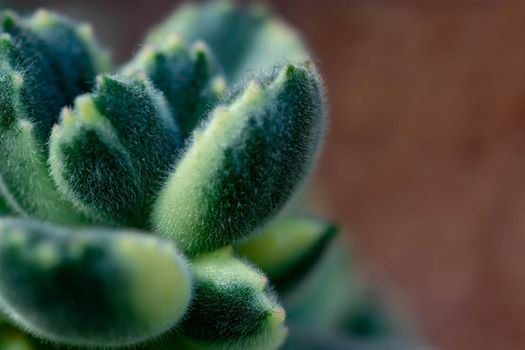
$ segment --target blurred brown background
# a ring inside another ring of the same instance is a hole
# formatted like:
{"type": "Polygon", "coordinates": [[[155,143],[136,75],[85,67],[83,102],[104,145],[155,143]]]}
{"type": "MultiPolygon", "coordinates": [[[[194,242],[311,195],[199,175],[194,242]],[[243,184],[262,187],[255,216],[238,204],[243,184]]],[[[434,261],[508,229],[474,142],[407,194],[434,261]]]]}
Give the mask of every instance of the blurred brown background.
{"type": "MultiPolygon", "coordinates": [[[[437,0],[433,1],[315,0],[271,0],[279,12],[302,31],[316,55],[327,84],[331,109],[331,127],[324,158],[315,179],[332,216],[345,226],[353,245],[358,247],[365,270],[407,305],[424,337],[441,349],[462,350],[525,349],[525,131],[525,3],[506,1],[437,0]]],[[[177,2],[164,0],[94,0],[88,1],[54,0],[43,1],[15,0],[17,7],[30,9],[41,4],[94,23],[105,44],[113,48],[119,61],[129,57],[139,43],[145,29],[167,14],[177,2]]]]}

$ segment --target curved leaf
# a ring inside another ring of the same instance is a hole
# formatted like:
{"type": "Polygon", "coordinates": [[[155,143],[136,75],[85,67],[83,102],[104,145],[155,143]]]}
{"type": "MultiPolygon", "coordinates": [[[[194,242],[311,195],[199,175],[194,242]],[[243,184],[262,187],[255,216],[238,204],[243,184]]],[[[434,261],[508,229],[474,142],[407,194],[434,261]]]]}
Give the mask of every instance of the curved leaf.
{"type": "Polygon", "coordinates": [[[237,82],[247,74],[257,73],[272,66],[285,62],[300,62],[310,58],[297,33],[260,4],[238,5],[229,0],[207,2],[203,4],[187,4],[180,7],[160,25],[152,30],[147,41],[155,43],[161,42],[171,34],[179,35],[188,42],[202,40],[209,45],[224,68],[228,81],[237,82]]]}
{"type": "Polygon", "coordinates": [[[225,85],[224,79],[220,73],[216,63],[209,50],[203,42],[197,42],[191,49],[187,48],[177,36],[171,35],[160,45],[147,45],[137,54],[134,60],[123,69],[124,74],[136,75],[139,71],[146,75],[159,90],[163,92],[171,108],[171,112],[185,139],[201,121],[206,114],[224,93],[225,85]]]}
{"type": "Polygon", "coordinates": [[[275,301],[275,295],[268,289],[266,277],[262,274],[248,265],[233,257],[229,251],[219,251],[199,258],[193,261],[191,266],[195,281],[195,295],[187,315],[182,322],[180,330],[189,343],[199,349],[259,350],[268,349],[277,349],[287,335],[284,326],[284,309],[275,301]]]}
{"type": "MultiPolygon", "coordinates": [[[[5,67],[0,67],[0,160],[0,191],[13,210],[19,214],[26,216],[33,216],[56,223],[70,225],[84,222],[84,220],[72,206],[63,199],[56,189],[52,179],[48,172],[47,160],[36,135],[34,124],[29,121],[24,111],[20,106],[20,90],[24,80],[21,75],[5,67]]],[[[0,37],[0,45],[4,43],[0,37]]]]}
{"type": "Polygon", "coordinates": [[[60,192],[87,215],[97,221],[105,221],[142,227],[146,226],[151,198],[155,194],[175,159],[180,140],[162,95],[144,80],[101,76],[96,93],[77,97],[74,111],[63,110],[61,125],[53,129],[50,145],[50,158],[51,172],[60,192]]]}
{"type": "Polygon", "coordinates": [[[291,287],[314,267],[338,231],[333,224],[321,219],[306,215],[295,214],[276,219],[261,229],[256,235],[245,242],[241,242],[236,248],[237,252],[260,268],[280,291],[291,287]]]}
{"type": "Polygon", "coordinates": [[[37,10],[35,14],[27,19],[28,26],[32,32],[44,42],[48,49],[48,55],[54,63],[61,78],[59,82],[64,91],[67,101],[72,101],[77,95],[90,91],[94,86],[97,73],[109,69],[110,61],[108,52],[99,47],[88,24],[78,25],[69,19],[46,10],[37,10]]]}
{"type": "Polygon", "coordinates": [[[186,263],[171,244],[152,237],[130,232],[117,232],[98,230],[65,230],[40,223],[5,218],[0,220],[0,301],[2,308],[15,323],[36,335],[55,342],[86,346],[121,346],[134,344],[158,335],[173,327],[181,318],[185,312],[191,296],[191,281],[186,263]]]}
{"type": "Polygon", "coordinates": [[[308,67],[288,65],[271,76],[252,81],[243,91],[232,95],[229,104],[217,107],[210,115],[208,122],[193,134],[193,142],[177,165],[160,194],[154,209],[153,222],[162,235],[175,240],[180,248],[192,255],[222,247],[245,237],[279,211],[302,183],[313,167],[322,138],[324,126],[324,113],[319,84],[316,73],[308,67]]]}

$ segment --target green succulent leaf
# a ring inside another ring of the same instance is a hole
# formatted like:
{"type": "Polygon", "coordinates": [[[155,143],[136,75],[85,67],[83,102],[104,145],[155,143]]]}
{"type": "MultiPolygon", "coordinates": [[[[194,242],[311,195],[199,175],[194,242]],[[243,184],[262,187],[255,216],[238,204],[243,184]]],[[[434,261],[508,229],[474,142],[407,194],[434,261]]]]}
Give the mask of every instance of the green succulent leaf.
{"type": "Polygon", "coordinates": [[[138,78],[111,77],[103,75],[100,79],[95,93],[81,96],[76,99],[74,110],[64,109],[60,126],[55,127],[51,135],[49,160],[53,177],[61,193],[93,220],[141,227],[146,225],[151,198],[157,191],[162,181],[175,160],[180,142],[180,137],[167,108],[163,96],[146,81],[138,78]]]}
{"type": "MultiPolygon", "coordinates": [[[[49,131],[57,118],[61,107],[68,103],[62,85],[62,77],[57,68],[57,64],[50,57],[50,49],[43,40],[30,30],[23,20],[10,11],[0,12],[0,61],[2,68],[12,70],[20,76],[19,110],[23,110],[24,117],[35,125],[35,134],[42,145],[46,144],[49,131]]],[[[1,119],[12,118],[14,116],[3,114],[1,119]]],[[[5,94],[4,89],[1,94],[5,94]]]]}
{"type": "Polygon", "coordinates": [[[1,11],[0,16],[0,61],[3,66],[8,66],[23,77],[23,83],[21,87],[19,108],[24,110],[25,117],[35,125],[35,132],[40,143],[46,146],[50,130],[57,119],[61,108],[70,103],[77,94],[91,90],[97,70],[105,68],[103,63],[94,54],[94,49],[104,56],[88,28],[82,26],[78,27],[71,21],[42,10],[26,20],[9,11],[1,11]]]}
{"type": "Polygon", "coordinates": [[[241,79],[247,74],[263,70],[278,63],[287,62],[300,62],[309,58],[307,52],[298,35],[282,21],[274,16],[262,4],[238,5],[229,0],[211,1],[204,4],[187,4],[182,6],[149,34],[148,41],[155,43],[161,42],[171,34],[176,33],[188,42],[202,40],[207,43],[216,54],[219,61],[223,66],[228,80],[236,82],[241,79]]]}
{"type": "Polygon", "coordinates": [[[172,35],[165,40],[162,44],[145,46],[137,55],[133,61],[124,68],[124,74],[136,74],[140,72],[146,75],[159,90],[163,92],[171,108],[171,112],[182,132],[183,138],[187,137],[206,115],[207,111],[222,97],[225,87],[225,82],[216,63],[209,50],[203,42],[197,42],[190,50],[179,37],[172,35]]]}
{"type": "Polygon", "coordinates": [[[185,312],[191,298],[191,279],[186,263],[171,244],[152,237],[125,231],[118,232],[99,230],[66,230],[41,223],[0,218],[0,300],[3,310],[19,326],[40,337],[60,343],[85,346],[121,346],[133,344],[157,336],[174,326],[181,318],[185,312]]]}
{"type": "Polygon", "coordinates": [[[193,141],[164,186],[154,207],[153,222],[161,234],[174,240],[183,251],[191,255],[225,246],[243,238],[278,212],[282,208],[310,171],[314,163],[323,133],[324,113],[317,74],[310,67],[289,65],[270,76],[250,82],[242,91],[233,94],[228,104],[219,106],[211,113],[206,124],[194,132],[193,141]]]}
{"type": "MultiPolygon", "coordinates": [[[[0,192],[13,210],[19,214],[26,216],[34,216],[54,223],[70,225],[83,222],[83,220],[75,210],[58,193],[48,172],[47,160],[41,144],[37,138],[35,127],[22,107],[23,93],[22,88],[26,83],[24,78],[18,73],[5,66],[0,66],[0,192]]],[[[0,45],[8,43],[8,39],[4,37],[0,39],[0,45]]]]}
{"type": "Polygon", "coordinates": [[[89,82],[94,80],[96,69],[100,68],[93,60],[92,55],[87,51],[97,44],[84,29],[75,27],[74,23],[43,11],[26,20],[9,11],[2,11],[0,15],[0,153],[2,161],[0,165],[0,191],[11,208],[20,215],[30,215],[59,224],[74,224],[84,221],[74,209],[58,193],[48,172],[47,159],[47,144],[50,130],[57,119],[61,108],[70,102],[75,94],[90,88],[89,82]]]}
{"type": "Polygon", "coordinates": [[[91,27],[86,24],[78,25],[69,19],[43,9],[38,11],[27,20],[30,30],[44,42],[49,49],[48,54],[52,62],[56,63],[56,68],[61,77],[60,82],[67,101],[72,101],[79,94],[90,91],[95,83],[95,78],[98,72],[105,71],[110,68],[110,61],[109,54],[99,46],[94,37],[91,27]]]}
{"type": "Polygon", "coordinates": [[[42,9],[25,18],[9,11],[0,11],[0,348],[11,350],[40,350],[52,348],[110,348],[130,346],[145,350],[191,349],[196,350],[276,350],[286,339],[285,313],[275,294],[279,290],[296,326],[346,330],[371,324],[366,317],[350,318],[354,309],[352,285],[333,283],[347,271],[339,253],[324,252],[337,230],[325,220],[297,214],[271,221],[299,191],[315,165],[324,134],[325,110],[321,80],[299,36],[261,4],[238,4],[233,0],[216,0],[201,4],[187,4],[152,31],[136,56],[113,75],[104,73],[111,69],[109,54],[98,45],[90,26],[42,9]],[[334,285],[326,302],[324,285],[334,285]],[[147,235],[129,228],[152,231],[160,236],[147,235]],[[178,249],[192,258],[189,264],[178,249]]]}
{"type": "Polygon", "coordinates": [[[336,226],[324,220],[309,215],[295,214],[276,219],[264,227],[253,237],[246,241],[239,244],[236,248],[237,252],[260,268],[270,279],[275,286],[280,290],[286,289],[292,286],[312,269],[316,264],[337,232],[336,226]]]}
{"type": "Polygon", "coordinates": [[[232,256],[230,248],[201,256],[193,261],[191,265],[195,286],[195,294],[189,310],[180,327],[180,332],[188,341],[192,345],[199,349],[250,350],[277,349],[286,336],[286,329],[284,325],[285,311],[278,303],[275,296],[268,286],[268,280],[263,274],[240,260],[232,256]]]}

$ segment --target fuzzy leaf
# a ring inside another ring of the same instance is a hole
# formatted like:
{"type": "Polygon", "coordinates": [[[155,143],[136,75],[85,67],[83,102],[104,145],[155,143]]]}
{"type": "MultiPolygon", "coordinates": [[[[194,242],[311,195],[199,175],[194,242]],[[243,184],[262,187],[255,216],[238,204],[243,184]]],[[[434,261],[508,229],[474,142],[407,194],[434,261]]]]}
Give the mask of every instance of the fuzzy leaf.
{"type": "Polygon", "coordinates": [[[64,106],[72,102],[75,96],[91,89],[97,70],[106,68],[104,61],[104,51],[99,48],[88,26],[76,26],[73,22],[43,10],[26,20],[21,19],[15,14],[9,11],[0,12],[0,33],[2,33],[2,44],[0,50],[0,61],[22,76],[24,83],[21,90],[21,104],[20,108],[24,109],[26,118],[35,124],[35,131],[38,139],[44,146],[47,142],[50,130],[57,119],[60,109],[64,106]],[[93,55],[96,49],[97,55],[93,55]]]}
{"type": "Polygon", "coordinates": [[[260,268],[278,289],[285,289],[292,286],[314,267],[337,231],[336,227],[332,224],[321,219],[310,216],[296,214],[277,219],[263,228],[253,237],[247,241],[239,244],[236,248],[237,252],[260,268]]]}
{"type": "Polygon", "coordinates": [[[69,203],[65,202],[58,193],[48,173],[47,160],[47,145],[50,129],[57,119],[61,108],[72,101],[73,95],[89,87],[85,84],[94,78],[96,64],[88,68],[91,56],[87,47],[96,45],[94,39],[88,40],[89,36],[85,30],[75,28],[72,23],[45,12],[41,12],[26,21],[9,11],[2,11],[0,15],[0,151],[2,162],[0,166],[0,190],[12,209],[21,215],[32,215],[55,223],[72,224],[83,221],[69,203]]]}
{"type": "Polygon", "coordinates": [[[28,19],[29,28],[39,37],[43,40],[49,49],[48,54],[52,61],[56,63],[56,68],[61,76],[60,82],[65,93],[67,101],[71,101],[79,94],[90,91],[94,86],[96,74],[101,71],[109,70],[110,62],[109,54],[100,48],[93,36],[92,30],[88,24],[79,25],[64,17],[45,10],[39,10],[33,16],[28,19]]]}
{"type": "Polygon", "coordinates": [[[203,42],[198,42],[189,50],[177,36],[173,35],[160,45],[148,45],[139,52],[133,61],[124,68],[124,74],[136,74],[140,71],[147,76],[159,90],[163,92],[171,108],[172,115],[181,129],[184,139],[188,136],[212,107],[224,93],[225,83],[218,67],[208,49],[203,42]]]}
{"type": "Polygon", "coordinates": [[[170,115],[166,102],[162,95],[150,85],[150,83],[140,78],[127,78],[103,75],[99,80],[97,92],[94,97],[94,101],[100,113],[108,118],[117,132],[123,144],[140,163],[140,171],[149,178],[148,190],[156,186],[171,166],[176,156],[177,147],[180,143],[180,134],[170,115]]]}
{"type": "Polygon", "coordinates": [[[236,82],[247,74],[257,72],[279,63],[304,61],[309,57],[298,35],[278,18],[274,18],[270,12],[262,4],[236,5],[234,1],[226,0],[209,2],[204,4],[187,4],[182,6],[149,34],[148,41],[156,43],[161,42],[168,36],[174,33],[179,35],[188,42],[199,40],[206,42],[217,55],[219,62],[223,65],[228,80],[236,82]]]}
{"type": "Polygon", "coordinates": [[[146,224],[151,197],[157,190],[166,173],[174,161],[179,141],[177,131],[167,109],[162,95],[143,80],[101,76],[96,93],[77,97],[74,111],[63,110],[61,125],[54,128],[50,144],[50,156],[51,172],[60,192],[88,216],[95,220],[142,227],[146,224]]]}
{"type": "Polygon", "coordinates": [[[269,290],[266,277],[250,266],[232,256],[230,250],[224,250],[202,256],[192,262],[191,267],[194,276],[195,294],[188,312],[181,325],[180,331],[190,344],[196,345],[198,349],[252,350],[277,349],[287,335],[284,325],[285,312],[277,302],[273,293],[269,290]]]}
{"type": "Polygon", "coordinates": [[[64,230],[41,223],[0,218],[0,297],[3,310],[15,323],[36,335],[55,342],[74,345],[103,347],[131,345],[162,333],[175,325],[186,311],[191,295],[191,282],[186,263],[171,244],[152,237],[130,232],[117,232],[97,230],[64,230]]]}
{"type": "MultiPolygon", "coordinates": [[[[58,193],[48,172],[47,160],[40,143],[37,139],[34,124],[28,120],[24,110],[20,107],[22,98],[22,87],[26,82],[19,73],[1,66],[0,68],[0,192],[15,212],[25,216],[31,215],[52,222],[62,224],[71,224],[82,223],[83,219],[79,215],[58,193]]],[[[0,37],[0,45],[4,43],[0,37]]]]}
{"type": "Polygon", "coordinates": [[[245,237],[280,210],[303,181],[313,166],[323,133],[324,116],[319,84],[316,73],[307,67],[289,65],[270,76],[250,83],[243,91],[233,94],[228,105],[219,106],[210,115],[208,122],[193,134],[193,142],[178,164],[159,196],[154,209],[153,222],[161,234],[174,240],[182,250],[191,255],[225,246],[245,237]]]}
{"type": "MultiPolygon", "coordinates": [[[[57,118],[61,108],[68,103],[62,84],[62,77],[57,68],[57,62],[53,61],[49,54],[50,50],[46,43],[33,33],[21,19],[11,12],[5,11],[0,13],[0,37],[0,63],[4,69],[10,68],[21,77],[19,104],[16,108],[23,111],[24,117],[35,126],[35,134],[40,144],[46,144],[50,130],[57,118]]],[[[3,113],[2,118],[13,117],[3,113]]],[[[7,94],[3,87],[0,94],[7,94]]]]}

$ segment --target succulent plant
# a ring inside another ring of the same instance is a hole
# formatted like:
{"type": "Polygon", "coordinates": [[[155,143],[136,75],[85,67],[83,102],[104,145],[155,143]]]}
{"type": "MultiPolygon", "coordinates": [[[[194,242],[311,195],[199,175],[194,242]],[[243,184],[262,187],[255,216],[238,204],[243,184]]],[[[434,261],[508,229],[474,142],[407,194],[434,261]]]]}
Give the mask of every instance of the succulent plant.
{"type": "Polygon", "coordinates": [[[185,5],[149,33],[137,55],[121,67],[112,67],[107,52],[99,46],[90,27],[43,9],[26,18],[9,11],[0,12],[0,308],[4,322],[0,327],[1,348],[40,349],[57,346],[104,347],[132,346],[145,349],[277,349],[286,338],[285,311],[278,298],[294,288],[319,260],[337,230],[332,224],[308,214],[283,212],[305,182],[316,163],[325,128],[325,107],[322,82],[309,54],[297,33],[261,5],[237,5],[230,1],[215,1],[198,5],[185,5]]]}

